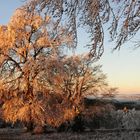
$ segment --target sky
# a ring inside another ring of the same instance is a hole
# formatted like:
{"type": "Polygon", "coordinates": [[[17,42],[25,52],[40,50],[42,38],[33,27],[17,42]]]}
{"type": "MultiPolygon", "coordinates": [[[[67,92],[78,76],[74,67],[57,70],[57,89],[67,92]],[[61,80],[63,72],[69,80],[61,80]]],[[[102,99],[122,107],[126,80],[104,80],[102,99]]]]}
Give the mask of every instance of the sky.
{"type": "MultiPolygon", "coordinates": [[[[140,94],[140,48],[134,50],[134,45],[133,41],[134,41],[137,40],[140,35],[140,31],[135,38],[130,42],[125,43],[122,47],[120,51],[116,51],[112,53],[112,49],[114,45],[114,44],[109,42],[109,37],[107,34],[105,37],[105,50],[103,55],[99,61],[98,63],[102,65],[102,68],[103,72],[107,74],[108,81],[111,86],[120,88],[119,89],[119,93],[124,94],[140,94]]],[[[0,24],[7,24],[9,20],[16,8],[17,8],[23,4],[23,0],[12,0],[14,1],[8,0],[1,0],[0,3],[0,24]]],[[[78,48],[79,52],[83,52],[84,51],[83,46],[87,41],[89,39],[86,39],[84,34],[82,33],[82,29],[79,34],[79,39],[78,48]]]]}
{"type": "MultiPolygon", "coordinates": [[[[122,47],[120,51],[116,51],[112,53],[112,46],[110,42],[110,44],[105,43],[105,48],[106,46],[105,52],[102,57],[100,61],[100,62],[103,66],[103,70],[106,74],[107,73],[109,83],[114,86],[118,87],[120,93],[135,94],[140,94],[140,48],[135,50],[134,49],[134,43],[130,42],[129,43],[125,43],[122,47]]],[[[137,36],[138,38],[138,35],[137,36]]]]}

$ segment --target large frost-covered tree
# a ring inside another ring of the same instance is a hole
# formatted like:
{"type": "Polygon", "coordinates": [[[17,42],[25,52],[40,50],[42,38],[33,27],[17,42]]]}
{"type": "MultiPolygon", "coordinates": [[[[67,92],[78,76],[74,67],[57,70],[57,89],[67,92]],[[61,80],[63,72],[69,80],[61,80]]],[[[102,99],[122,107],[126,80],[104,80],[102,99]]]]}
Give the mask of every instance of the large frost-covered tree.
{"type": "Polygon", "coordinates": [[[4,100],[3,111],[4,109],[3,117],[8,121],[14,122],[18,120],[29,122],[39,123],[40,125],[44,124],[45,119],[43,113],[45,113],[44,108],[43,110],[43,105],[45,105],[45,97],[40,100],[38,99],[39,94],[45,93],[46,95],[48,92],[46,84],[43,82],[43,78],[39,79],[41,73],[45,71],[47,60],[49,55],[55,54],[59,53],[58,47],[64,47],[65,45],[70,46],[70,34],[65,33],[65,29],[62,27],[59,28],[59,36],[58,33],[55,37],[55,41],[52,35],[54,31],[50,29],[53,25],[49,19],[49,17],[44,17],[33,11],[27,11],[23,8],[16,10],[10,21],[8,25],[4,25],[0,26],[0,80],[1,86],[0,84],[1,91],[0,98],[4,100]]]}
{"type": "Polygon", "coordinates": [[[58,126],[67,120],[73,119],[82,109],[82,100],[85,96],[93,94],[94,95],[103,92],[107,94],[111,94],[114,89],[110,89],[105,81],[106,77],[100,70],[100,66],[92,67],[88,60],[87,55],[83,56],[64,56],[64,47],[68,48],[72,46],[73,40],[72,33],[66,31],[68,27],[58,26],[56,30],[53,30],[55,26],[55,21],[50,19],[49,15],[47,16],[39,13],[34,10],[31,11],[27,10],[27,7],[22,7],[17,9],[10,21],[7,25],[0,26],[0,99],[3,100],[3,118],[7,121],[15,122],[18,120],[30,124],[30,129],[33,124],[42,126],[46,124],[49,124],[53,126],[58,126]]]}

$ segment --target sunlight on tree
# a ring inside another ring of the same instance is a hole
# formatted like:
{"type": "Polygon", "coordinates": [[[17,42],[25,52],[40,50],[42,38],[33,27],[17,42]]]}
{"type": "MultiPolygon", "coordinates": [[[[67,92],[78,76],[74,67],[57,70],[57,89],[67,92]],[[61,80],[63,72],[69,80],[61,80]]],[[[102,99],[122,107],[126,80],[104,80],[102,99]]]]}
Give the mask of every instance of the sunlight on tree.
{"type": "Polygon", "coordinates": [[[56,29],[56,20],[51,20],[51,16],[49,15],[38,13],[34,8],[31,10],[23,6],[15,11],[8,25],[4,25],[0,26],[0,97],[3,102],[3,118],[8,122],[13,122],[20,121],[28,124],[29,129],[33,129],[32,125],[38,125],[43,126],[47,124],[57,127],[66,121],[71,120],[80,113],[83,109],[82,105],[84,97],[91,95],[95,96],[100,93],[103,93],[110,96],[115,90],[109,87],[106,81],[106,76],[102,72],[99,66],[91,66],[88,55],[82,56],[78,56],[74,55],[70,56],[66,56],[64,52],[64,48],[72,48],[73,43],[74,39],[73,32],[69,32],[69,26],[63,26],[57,25],[56,29]]]}
{"type": "Polygon", "coordinates": [[[27,12],[26,9],[21,8],[21,9],[16,10],[10,21],[7,26],[0,26],[0,33],[1,34],[0,41],[0,53],[1,61],[0,65],[1,77],[1,98],[4,99],[4,107],[3,105],[4,113],[4,117],[7,121],[11,121],[16,122],[14,121],[20,120],[28,122],[29,121],[33,121],[40,124],[45,124],[45,119],[42,114],[45,114],[44,110],[42,106],[46,104],[44,104],[38,100],[37,95],[41,89],[48,93],[45,87],[44,83],[37,82],[38,75],[45,70],[45,66],[47,62],[47,58],[51,53],[57,53],[59,46],[64,46],[70,44],[70,35],[68,35],[66,39],[65,29],[62,27],[59,28],[61,34],[55,36],[55,40],[51,37],[52,32],[48,31],[49,24],[53,26],[53,24],[50,24],[49,17],[46,21],[46,18],[44,19],[35,12],[27,12]]]}

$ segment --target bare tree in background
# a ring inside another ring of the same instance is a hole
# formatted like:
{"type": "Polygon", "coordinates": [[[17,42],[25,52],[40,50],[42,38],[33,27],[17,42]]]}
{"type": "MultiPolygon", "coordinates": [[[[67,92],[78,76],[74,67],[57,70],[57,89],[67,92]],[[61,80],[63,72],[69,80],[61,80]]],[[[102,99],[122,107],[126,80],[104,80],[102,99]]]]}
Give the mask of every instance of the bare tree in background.
{"type": "Polygon", "coordinates": [[[112,97],[115,93],[116,89],[114,88],[110,88],[107,83],[106,81],[106,77],[101,70],[101,66],[92,66],[88,64],[88,59],[84,57],[77,55],[79,56],[70,56],[72,57],[64,56],[62,57],[58,56],[53,57],[49,57],[46,64],[46,68],[47,72],[46,72],[40,77],[43,81],[43,79],[47,81],[47,88],[49,91],[48,101],[45,103],[49,106],[46,110],[47,114],[46,117],[47,123],[53,126],[57,127],[63,123],[71,120],[80,113],[84,110],[84,99],[88,97],[88,96],[92,96],[96,97],[100,94],[101,97],[112,97]]]}
{"type": "Polygon", "coordinates": [[[90,52],[89,54],[90,58],[96,58],[94,59],[100,58],[104,50],[103,46],[104,44],[104,24],[107,28],[108,24],[110,27],[108,28],[109,34],[110,32],[111,39],[116,41],[116,45],[113,49],[119,49],[122,44],[130,39],[138,33],[140,28],[140,1],[138,0],[28,0],[27,5],[29,10],[33,10],[35,9],[40,13],[45,11],[46,15],[50,14],[53,18],[55,22],[55,29],[60,25],[65,23],[68,28],[68,32],[72,33],[74,39],[73,46],[76,47],[78,38],[77,33],[78,28],[81,27],[85,29],[89,36],[91,40],[88,46],[90,46],[90,52]]]}

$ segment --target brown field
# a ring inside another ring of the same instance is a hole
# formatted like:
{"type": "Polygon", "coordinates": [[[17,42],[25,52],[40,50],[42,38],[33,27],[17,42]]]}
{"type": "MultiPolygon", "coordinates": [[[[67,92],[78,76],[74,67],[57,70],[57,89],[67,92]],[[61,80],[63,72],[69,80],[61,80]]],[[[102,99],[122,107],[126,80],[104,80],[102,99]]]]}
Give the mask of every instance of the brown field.
{"type": "Polygon", "coordinates": [[[26,131],[22,129],[18,129],[4,128],[5,129],[0,129],[0,140],[140,140],[140,132],[128,131],[113,131],[115,130],[109,131],[96,131],[92,132],[76,133],[70,133],[72,132],[64,133],[57,133],[55,132],[49,133],[38,135],[34,135],[30,133],[24,132],[26,131]]]}

